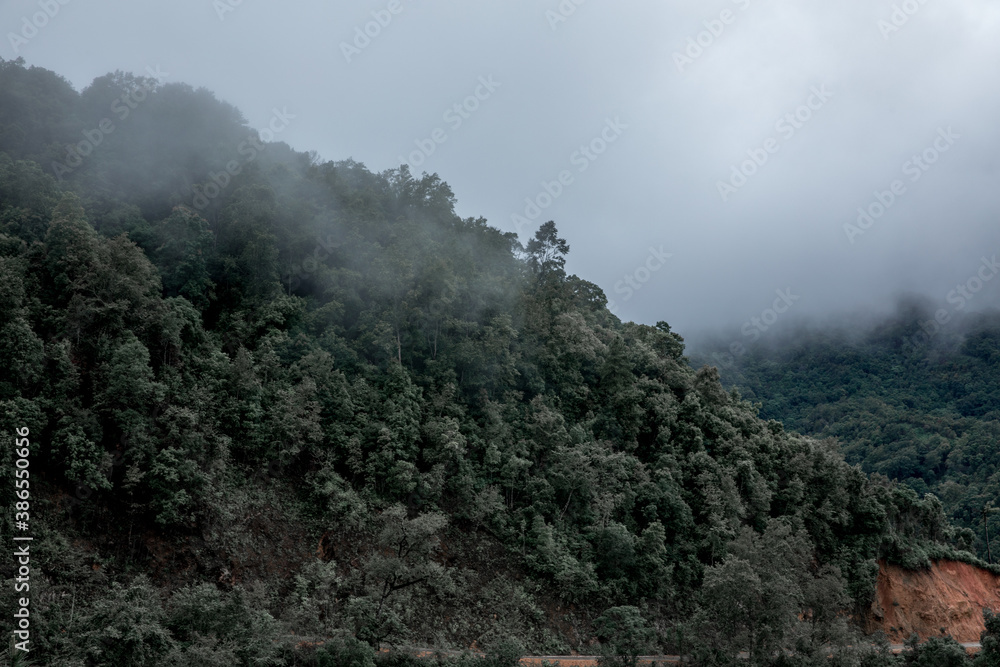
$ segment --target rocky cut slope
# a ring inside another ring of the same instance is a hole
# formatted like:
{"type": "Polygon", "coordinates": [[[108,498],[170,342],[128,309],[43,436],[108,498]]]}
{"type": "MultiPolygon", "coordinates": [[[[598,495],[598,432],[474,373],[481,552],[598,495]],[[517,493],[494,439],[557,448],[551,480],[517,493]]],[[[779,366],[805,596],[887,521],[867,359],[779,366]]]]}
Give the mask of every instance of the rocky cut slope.
{"type": "Polygon", "coordinates": [[[892,643],[901,643],[915,632],[922,640],[944,634],[950,635],[959,642],[978,642],[984,629],[983,610],[1000,611],[1000,576],[980,567],[951,560],[935,560],[930,568],[914,571],[881,562],[876,595],[867,624],[870,632],[883,631],[892,643]]]}

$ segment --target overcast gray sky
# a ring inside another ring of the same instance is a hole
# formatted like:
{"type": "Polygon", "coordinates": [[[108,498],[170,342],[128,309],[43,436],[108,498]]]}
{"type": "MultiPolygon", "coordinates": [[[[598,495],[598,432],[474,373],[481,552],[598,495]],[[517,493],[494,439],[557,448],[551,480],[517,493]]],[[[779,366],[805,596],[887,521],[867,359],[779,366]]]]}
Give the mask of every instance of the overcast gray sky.
{"type": "Polygon", "coordinates": [[[970,290],[969,307],[1000,301],[1000,280],[983,280],[982,258],[1000,254],[1000,4],[994,0],[856,0],[784,2],[776,0],[562,0],[500,1],[384,0],[334,3],[315,0],[2,0],[0,55],[57,71],[80,89],[116,68],[141,74],[158,67],[168,81],[207,87],[242,110],[251,125],[263,129],[277,108],[295,116],[280,139],[332,161],[352,157],[376,172],[410,162],[415,173],[436,172],[453,187],[461,216],[485,216],[493,226],[529,237],[540,223],[553,218],[572,248],[567,269],[602,286],[621,318],[650,323],[665,319],[684,335],[715,326],[735,330],[786,296],[779,319],[887,307],[901,291],[923,292],[949,311],[958,306],[948,295],[960,285],[970,290]],[[873,217],[858,222],[860,207],[873,217]]]}

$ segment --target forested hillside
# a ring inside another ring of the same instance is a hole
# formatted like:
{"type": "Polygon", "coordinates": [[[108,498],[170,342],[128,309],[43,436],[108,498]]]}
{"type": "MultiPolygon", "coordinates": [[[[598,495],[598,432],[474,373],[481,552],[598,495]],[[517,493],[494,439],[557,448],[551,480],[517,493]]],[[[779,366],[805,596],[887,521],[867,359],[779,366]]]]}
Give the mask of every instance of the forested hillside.
{"type": "MultiPolygon", "coordinates": [[[[846,464],[837,444],[791,433],[721,384],[714,368],[691,368],[681,339],[664,321],[654,326],[622,322],[608,312],[601,288],[563,270],[570,246],[550,221],[525,245],[481,219],[460,219],[449,187],[434,175],[413,176],[404,168],[374,174],[353,160],[321,163],[280,143],[264,143],[236,110],[203,91],[119,73],[100,78],[80,93],[53,72],[0,60],[0,422],[6,438],[30,428],[31,554],[31,654],[36,665],[370,665],[379,645],[489,649],[491,665],[509,664],[522,651],[681,651],[704,665],[732,664],[741,650],[762,666],[784,647],[810,666],[831,653],[842,665],[885,664],[886,656],[866,653],[843,612],[864,609],[872,599],[879,557],[914,566],[966,547],[971,536],[950,526],[938,500],[846,464]]],[[[1,485],[6,498],[14,489],[13,447],[4,447],[1,485]]],[[[13,560],[2,561],[4,609],[14,608],[13,560]]]]}
{"type": "MultiPolygon", "coordinates": [[[[998,503],[1000,471],[1000,314],[993,312],[970,313],[943,326],[934,323],[934,304],[909,300],[901,305],[896,316],[848,335],[847,330],[813,329],[799,331],[777,338],[738,357],[716,357],[726,386],[736,386],[750,401],[760,401],[762,417],[782,420],[788,428],[814,436],[837,438],[848,462],[901,481],[921,495],[930,492],[940,499],[953,522],[976,533],[975,549],[982,559],[987,559],[985,507],[991,538],[1000,537],[1000,517],[989,510],[998,503]]],[[[998,542],[992,551],[995,563],[1000,546],[998,542]]]]}

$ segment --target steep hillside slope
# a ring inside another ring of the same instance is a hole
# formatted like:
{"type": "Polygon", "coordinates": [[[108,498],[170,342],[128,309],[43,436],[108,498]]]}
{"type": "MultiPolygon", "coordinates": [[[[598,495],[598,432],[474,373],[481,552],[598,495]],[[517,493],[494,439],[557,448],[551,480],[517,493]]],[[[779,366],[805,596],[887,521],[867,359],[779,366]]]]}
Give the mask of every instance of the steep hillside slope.
{"type": "Polygon", "coordinates": [[[881,562],[876,597],[873,603],[868,631],[882,630],[893,643],[900,643],[916,632],[922,640],[943,634],[949,634],[960,642],[978,642],[984,629],[983,609],[1000,610],[1000,576],[982,568],[950,560],[936,560],[930,568],[914,571],[881,562]]]}
{"type": "Polygon", "coordinates": [[[847,461],[911,487],[919,496],[930,492],[940,499],[951,522],[967,531],[968,548],[984,560],[987,556],[985,508],[991,535],[1000,534],[1000,514],[988,511],[1000,482],[1000,451],[995,446],[1000,433],[1000,312],[964,313],[931,339],[921,330],[934,316],[933,303],[903,301],[895,315],[868,326],[806,327],[772,335],[737,356],[709,349],[691,359],[718,366],[724,386],[737,388],[744,398],[760,404],[761,417],[779,420],[789,429],[818,438],[836,438],[847,461]]]}
{"type": "MultiPolygon", "coordinates": [[[[836,445],[791,433],[720,384],[716,369],[690,367],[682,339],[663,320],[652,326],[619,321],[599,287],[565,271],[569,243],[548,220],[527,241],[456,212],[453,192],[435,175],[413,176],[405,166],[376,175],[354,161],[320,163],[275,142],[236,170],[228,166],[244,141],[262,140],[233,108],[181,84],[160,85],[123,74],[105,76],[80,93],[51,73],[0,60],[0,122],[27,128],[17,141],[0,133],[0,432],[30,434],[30,470],[34,660],[46,665],[348,665],[347,653],[371,656],[382,644],[403,643],[435,648],[512,646],[549,654],[602,646],[705,649],[701,664],[727,664],[744,650],[754,659],[787,650],[819,657],[859,643],[844,625],[843,608],[869,606],[881,559],[918,566],[954,554],[961,542],[937,501],[846,464],[836,445]],[[53,167],[68,140],[100,124],[102,110],[142,90],[144,105],[70,173],[53,167]],[[59,117],[39,128],[26,121],[47,110],[59,117]]],[[[14,489],[14,448],[0,449],[0,488],[14,489]]],[[[9,580],[0,591],[0,609],[14,607],[9,580]]],[[[14,579],[13,559],[0,560],[0,579],[14,579]]]]}

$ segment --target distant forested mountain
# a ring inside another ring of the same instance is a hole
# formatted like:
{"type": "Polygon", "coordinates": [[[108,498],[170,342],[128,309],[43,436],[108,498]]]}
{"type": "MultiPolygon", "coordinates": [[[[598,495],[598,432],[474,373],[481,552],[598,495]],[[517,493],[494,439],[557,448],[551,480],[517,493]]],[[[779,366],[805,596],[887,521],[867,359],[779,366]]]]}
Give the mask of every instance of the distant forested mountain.
{"type": "MultiPolygon", "coordinates": [[[[0,60],[0,425],[9,440],[17,427],[30,429],[32,660],[47,665],[371,665],[378,645],[406,643],[443,648],[487,647],[491,657],[476,664],[508,664],[520,652],[679,650],[706,665],[732,664],[741,650],[763,665],[784,647],[806,660],[835,653],[845,666],[862,660],[843,611],[864,609],[871,599],[880,558],[915,566],[968,546],[972,535],[949,525],[940,501],[846,463],[836,443],[790,433],[719,382],[715,369],[690,367],[682,340],[664,321],[652,326],[618,321],[598,286],[563,270],[570,246],[550,221],[526,244],[478,219],[457,217],[453,192],[435,175],[414,176],[404,167],[374,174],[355,161],[321,162],[249,128],[239,112],[205,91],[116,72],[77,92],[57,74],[0,60]]],[[[766,410],[801,425],[787,404],[816,400],[805,382],[766,410]]],[[[1,559],[3,610],[15,605],[13,559],[1,559]]],[[[971,369],[996,362],[985,339],[961,359],[971,369]]],[[[917,464],[944,475],[944,430],[924,449],[943,453],[917,464]]],[[[4,447],[0,487],[14,491],[14,449],[4,447]]],[[[880,414],[872,432],[898,428],[880,414]]],[[[853,460],[861,444],[844,440],[853,460]]]]}
{"type": "MultiPolygon", "coordinates": [[[[1000,536],[1000,518],[989,509],[1000,504],[1000,316],[995,312],[971,313],[942,325],[936,324],[933,304],[908,299],[894,317],[849,336],[846,331],[809,329],[781,336],[734,358],[709,352],[704,358],[719,363],[725,385],[736,387],[748,400],[759,402],[762,417],[782,420],[788,428],[817,437],[835,437],[849,462],[901,482],[919,494],[934,493],[955,525],[975,531],[975,550],[983,559],[987,559],[985,508],[992,540],[1000,536]]],[[[1000,551],[1000,541],[993,547],[994,562],[1000,551]]]]}

